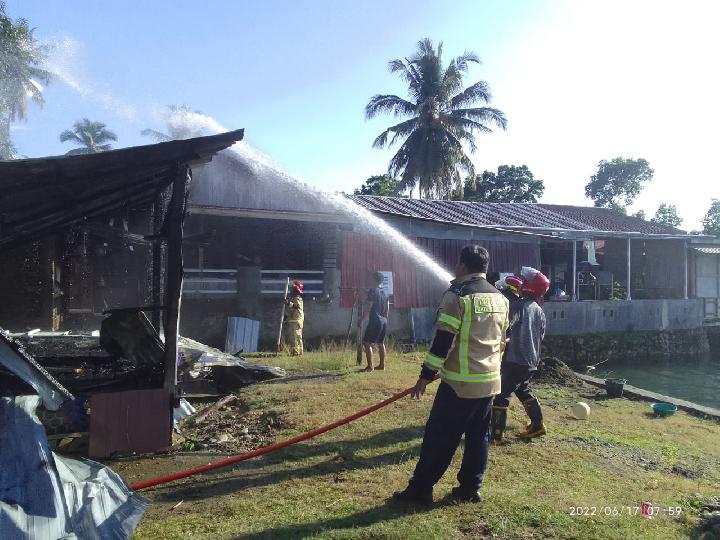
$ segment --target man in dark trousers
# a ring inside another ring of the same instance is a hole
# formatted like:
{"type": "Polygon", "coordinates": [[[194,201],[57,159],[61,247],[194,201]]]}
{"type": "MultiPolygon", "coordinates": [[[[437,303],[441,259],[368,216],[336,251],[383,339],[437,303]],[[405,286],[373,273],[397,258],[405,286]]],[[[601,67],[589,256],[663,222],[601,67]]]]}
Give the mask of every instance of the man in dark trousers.
{"type": "Polygon", "coordinates": [[[367,362],[367,366],[364,371],[370,372],[375,369],[381,370],[385,370],[386,348],[384,342],[386,336],[389,310],[389,299],[381,287],[384,280],[384,275],[377,271],[372,273],[371,277],[373,288],[369,289],[364,310],[368,321],[363,340],[364,349],[366,354],[367,362]],[[379,358],[379,363],[376,369],[373,365],[373,347],[377,347],[379,358]]]}
{"type": "Polygon", "coordinates": [[[507,423],[508,410],[513,392],[520,399],[531,422],[525,430],[517,433],[518,437],[528,439],[544,435],[546,431],[542,409],[538,400],[532,393],[530,382],[539,364],[541,343],[544,337],[546,325],[545,315],[540,304],[550,285],[548,278],[540,272],[530,267],[523,267],[521,274],[522,282],[520,289],[520,298],[513,306],[513,322],[510,332],[510,340],[503,361],[501,372],[501,392],[495,397],[493,406],[492,427],[493,440],[499,443],[503,441],[507,423]]]}
{"type": "Polygon", "coordinates": [[[424,394],[426,385],[439,373],[441,380],[426,426],[419,459],[413,475],[406,490],[394,494],[394,500],[430,505],[433,500],[433,488],[447,469],[464,433],[465,445],[461,468],[457,476],[459,486],[452,490],[452,497],[461,501],[477,502],[481,501],[480,488],[488,458],[488,434],[493,396],[500,392],[500,369],[508,320],[509,307],[507,299],[485,279],[489,263],[489,252],[483,247],[473,245],[463,248],[455,272],[456,278],[442,299],[437,315],[434,339],[424,362],[420,376],[411,394],[415,399],[424,394]]]}

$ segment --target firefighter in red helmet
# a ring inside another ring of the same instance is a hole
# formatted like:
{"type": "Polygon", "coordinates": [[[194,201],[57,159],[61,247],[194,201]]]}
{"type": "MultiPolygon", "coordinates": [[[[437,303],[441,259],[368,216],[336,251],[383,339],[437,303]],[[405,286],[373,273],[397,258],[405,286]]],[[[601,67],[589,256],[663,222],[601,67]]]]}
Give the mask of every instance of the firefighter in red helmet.
{"type": "Polygon", "coordinates": [[[539,363],[541,342],[545,335],[546,321],[541,305],[550,285],[548,278],[540,272],[530,267],[523,267],[521,274],[522,283],[519,288],[520,299],[516,302],[511,310],[511,320],[509,332],[509,342],[504,355],[501,370],[501,391],[494,399],[491,427],[492,439],[498,443],[503,440],[507,422],[507,413],[513,392],[520,400],[531,421],[525,430],[516,435],[522,438],[533,438],[546,434],[542,409],[538,400],[532,393],[530,383],[539,363]]]}
{"type": "Polygon", "coordinates": [[[291,289],[290,294],[286,300],[289,312],[287,321],[286,332],[287,340],[289,347],[289,351],[292,356],[298,356],[303,354],[303,341],[304,307],[302,295],[304,290],[304,285],[298,280],[294,280],[291,285],[291,289]]]}

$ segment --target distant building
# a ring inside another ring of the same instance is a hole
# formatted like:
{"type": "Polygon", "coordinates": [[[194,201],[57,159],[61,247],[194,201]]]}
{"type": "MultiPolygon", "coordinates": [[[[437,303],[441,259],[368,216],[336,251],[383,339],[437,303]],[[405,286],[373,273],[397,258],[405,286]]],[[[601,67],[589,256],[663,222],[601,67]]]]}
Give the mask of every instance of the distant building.
{"type": "MultiPolygon", "coordinates": [[[[186,233],[209,239],[201,246],[188,246],[185,253],[186,276],[181,327],[184,334],[222,347],[228,315],[261,320],[261,342],[271,342],[276,334],[284,282],[289,277],[306,282],[306,338],[347,336],[356,290],[367,288],[369,272],[379,269],[392,278],[391,334],[400,339],[427,339],[430,335],[435,308],[445,286],[370,227],[358,223],[320,193],[308,191],[276,170],[228,151],[195,172],[186,233]]],[[[347,199],[385,220],[449,271],[454,267],[461,248],[472,241],[491,250],[491,278],[518,272],[522,266],[534,266],[547,274],[553,283],[545,305],[550,332],[559,335],[612,331],[689,329],[717,321],[720,292],[720,243],[711,237],[687,235],[684,231],[599,208],[546,204],[480,203],[350,195],[347,199]]]]}

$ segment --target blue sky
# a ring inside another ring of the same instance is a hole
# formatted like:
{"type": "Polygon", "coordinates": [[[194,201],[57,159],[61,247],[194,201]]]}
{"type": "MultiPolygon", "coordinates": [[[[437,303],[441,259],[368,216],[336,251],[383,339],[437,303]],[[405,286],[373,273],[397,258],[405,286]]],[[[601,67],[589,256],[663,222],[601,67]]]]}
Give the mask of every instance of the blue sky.
{"type": "Polygon", "coordinates": [[[392,153],[371,148],[372,139],[394,119],[387,117],[365,122],[362,110],[373,93],[404,93],[403,84],[387,71],[387,60],[411,54],[418,40],[425,37],[444,42],[447,57],[469,50],[477,52],[485,63],[472,69],[468,83],[481,78],[489,82],[496,96],[493,104],[507,112],[508,132],[481,136],[474,160],[479,169],[505,164],[527,164],[546,184],[545,202],[587,204],[582,190],[600,159],[618,156],[647,158],[656,171],[655,178],[633,206],[652,215],[660,202],[676,203],[687,228],[696,228],[712,197],[720,197],[714,158],[720,112],[716,53],[720,42],[713,24],[719,13],[713,2],[577,1],[546,0],[426,2],[416,0],[345,2],[316,1],[294,2],[156,0],[113,2],[62,2],[58,0],[10,0],[7,7],[10,16],[27,18],[40,38],[57,44],[51,65],[65,78],[47,87],[45,108],[31,108],[29,122],[17,125],[12,132],[20,153],[31,157],[66,152],[70,147],[59,143],[57,134],[82,116],[103,121],[119,135],[119,147],[150,142],[138,133],[145,127],[163,128],[158,112],[166,104],[187,104],[230,128],[245,127],[247,141],[271,156],[287,171],[323,189],[350,191],[371,175],[383,172],[392,153]]]}

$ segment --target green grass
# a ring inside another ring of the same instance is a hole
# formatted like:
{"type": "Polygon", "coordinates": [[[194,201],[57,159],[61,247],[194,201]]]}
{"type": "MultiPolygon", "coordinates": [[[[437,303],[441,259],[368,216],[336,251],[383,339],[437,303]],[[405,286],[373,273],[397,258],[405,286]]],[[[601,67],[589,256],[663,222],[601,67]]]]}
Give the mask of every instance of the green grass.
{"type": "MultiPolygon", "coordinates": [[[[532,443],[515,443],[492,448],[484,488],[483,505],[451,504],[447,499],[457,471],[460,452],[434,492],[438,503],[431,511],[406,509],[386,502],[393,491],[404,488],[416,462],[423,429],[436,386],[420,402],[404,399],[363,419],[291,448],[211,474],[191,478],[143,493],[154,503],[136,531],[135,539],[260,538],[501,538],[632,539],[688,538],[690,518],[673,519],[663,516],[648,521],[637,516],[604,516],[601,507],[635,507],[645,500],[661,506],[682,506],[688,515],[693,512],[690,501],[720,493],[720,424],[681,413],[662,421],[647,416],[647,403],[622,400],[594,400],[582,390],[541,386],[537,393],[547,404],[549,435],[532,443]],[[567,406],[580,399],[589,402],[593,411],[588,421],[576,421],[567,414],[567,406]],[[601,515],[581,517],[571,515],[570,508],[579,506],[597,507],[601,515]],[[700,474],[699,478],[688,478],[671,471],[678,463],[700,474]]],[[[319,382],[312,380],[250,387],[242,394],[252,407],[277,410],[289,426],[277,435],[281,440],[345,416],[411,385],[416,380],[420,353],[390,354],[388,372],[357,373],[354,351],[325,350],[298,358],[279,357],[265,360],[295,373],[329,371],[341,376],[319,382]]],[[[205,463],[215,458],[204,455],[180,455],[118,463],[115,468],[131,481],[205,463]]],[[[511,431],[526,422],[521,406],[514,402],[511,412],[511,431]]]]}

